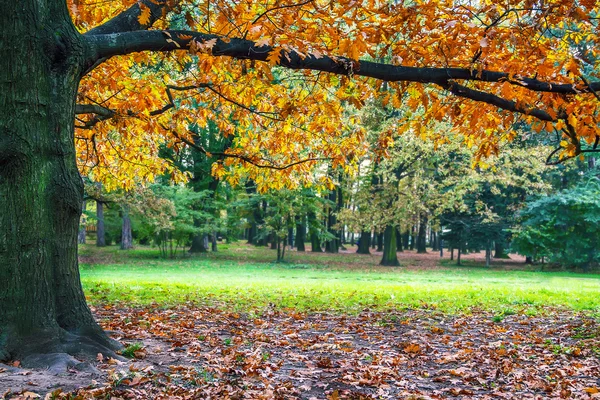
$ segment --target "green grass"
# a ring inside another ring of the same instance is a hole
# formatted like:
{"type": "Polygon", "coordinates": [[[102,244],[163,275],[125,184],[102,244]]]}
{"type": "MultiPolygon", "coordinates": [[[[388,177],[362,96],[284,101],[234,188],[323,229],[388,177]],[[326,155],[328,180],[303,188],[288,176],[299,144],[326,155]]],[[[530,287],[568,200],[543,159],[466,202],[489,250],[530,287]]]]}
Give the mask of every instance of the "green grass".
{"type": "Polygon", "coordinates": [[[434,269],[396,268],[377,267],[378,258],[373,256],[290,253],[289,263],[277,264],[270,262],[274,257],[274,251],[238,245],[220,246],[220,253],[168,260],[160,259],[156,249],[143,248],[125,252],[110,248],[100,250],[92,246],[83,246],[81,253],[84,259],[81,268],[82,282],[88,298],[93,304],[108,303],[120,303],[126,305],[143,305],[153,303],[170,306],[190,301],[207,304],[214,304],[242,311],[259,310],[264,307],[291,308],[301,311],[333,311],[356,312],[366,309],[379,310],[413,308],[430,308],[452,313],[480,309],[508,316],[506,310],[525,311],[533,314],[547,306],[600,312],[600,275],[527,271],[490,270],[478,267],[461,267],[441,266],[434,269]]]}

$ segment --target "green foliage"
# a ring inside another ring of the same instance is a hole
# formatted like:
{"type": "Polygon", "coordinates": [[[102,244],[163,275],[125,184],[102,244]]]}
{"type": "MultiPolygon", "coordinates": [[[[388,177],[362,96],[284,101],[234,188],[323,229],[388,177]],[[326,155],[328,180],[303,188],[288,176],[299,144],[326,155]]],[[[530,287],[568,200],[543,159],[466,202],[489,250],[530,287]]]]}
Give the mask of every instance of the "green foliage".
{"type": "Polygon", "coordinates": [[[587,268],[598,264],[600,257],[597,246],[600,241],[600,180],[593,178],[589,181],[549,196],[545,196],[529,203],[521,213],[521,227],[514,231],[515,236],[513,241],[512,248],[521,253],[539,259],[543,257],[552,262],[556,262],[567,267],[582,267],[587,268]]]}

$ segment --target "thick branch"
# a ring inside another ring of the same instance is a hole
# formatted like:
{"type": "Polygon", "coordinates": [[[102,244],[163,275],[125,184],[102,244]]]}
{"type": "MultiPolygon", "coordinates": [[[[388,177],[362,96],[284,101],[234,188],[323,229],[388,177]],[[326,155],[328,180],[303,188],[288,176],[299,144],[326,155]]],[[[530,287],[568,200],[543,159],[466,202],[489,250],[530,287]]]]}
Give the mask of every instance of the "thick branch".
{"type": "Polygon", "coordinates": [[[108,21],[101,25],[92,29],[85,34],[86,36],[93,35],[107,34],[123,32],[128,32],[142,30],[152,26],[155,21],[163,16],[168,10],[169,1],[165,0],[142,0],[142,1],[135,4],[128,9],[122,12],[108,21]],[[141,25],[138,18],[141,12],[141,7],[146,7],[150,12],[150,17],[147,25],[141,25]]]}
{"type": "MultiPolygon", "coordinates": [[[[311,55],[304,57],[293,51],[283,51],[279,65],[293,69],[308,69],[346,75],[355,75],[369,77],[392,82],[410,82],[433,83],[442,85],[449,80],[459,80],[493,82],[507,82],[537,92],[548,92],[566,94],[589,93],[600,90],[600,81],[592,82],[583,87],[576,87],[572,84],[562,84],[546,82],[533,78],[511,76],[507,73],[487,70],[479,71],[466,68],[451,68],[411,67],[364,61],[360,62],[343,57],[325,56],[318,58],[311,55]]],[[[213,55],[260,61],[266,61],[269,54],[274,48],[270,46],[258,46],[252,41],[236,38],[223,40],[220,36],[189,31],[140,31],[88,36],[93,54],[90,64],[101,58],[128,54],[141,51],[161,51],[188,50],[193,41],[200,45],[216,38],[216,43],[210,49],[213,55]]]]}
{"type": "Polygon", "coordinates": [[[82,121],[82,125],[76,125],[76,128],[83,129],[90,129],[100,122],[111,118],[115,116],[116,112],[105,107],[99,105],[91,104],[77,104],[75,108],[75,114],[95,114],[94,117],[87,121],[82,121]]]}

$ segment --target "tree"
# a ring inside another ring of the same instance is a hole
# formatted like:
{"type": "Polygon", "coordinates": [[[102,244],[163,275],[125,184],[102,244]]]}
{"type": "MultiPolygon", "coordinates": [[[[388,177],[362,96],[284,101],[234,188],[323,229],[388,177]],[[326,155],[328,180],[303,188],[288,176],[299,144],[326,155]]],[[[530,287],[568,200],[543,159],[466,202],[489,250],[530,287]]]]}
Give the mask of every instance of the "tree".
{"type": "Polygon", "coordinates": [[[521,226],[515,230],[515,236],[512,248],[517,251],[536,260],[544,258],[548,261],[555,262],[567,267],[580,267],[587,268],[598,264],[600,257],[597,244],[600,239],[600,231],[598,222],[600,221],[600,181],[596,178],[592,178],[572,188],[528,202],[520,214],[521,226]]]}
{"type": "MultiPolygon", "coordinates": [[[[324,90],[311,93],[271,72],[273,66],[334,73],[343,78],[307,73],[307,79],[332,87],[337,98],[359,104],[366,96],[377,95],[380,86],[370,78],[392,82],[383,99],[398,108],[396,92],[412,91],[408,107],[428,103],[426,119],[449,117],[456,126],[469,125],[469,138],[480,144],[481,156],[497,149],[498,131],[510,130],[517,116],[545,130],[556,128],[564,142],[559,153],[567,157],[592,149],[598,133],[597,76],[581,67],[597,56],[597,25],[595,3],[567,1],[546,6],[534,6],[527,1],[498,6],[476,1],[473,6],[424,2],[406,7],[389,3],[291,3],[221,2],[219,8],[208,2],[198,5],[191,1],[151,0],[108,2],[91,6],[77,0],[26,0],[3,3],[0,21],[3,35],[0,51],[0,275],[7,284],[0,287],[0,359],[42,352],[107,353],[116,346],[101,332],[84,300],[77,264],[77,232],[82,200],[82,184],[77,165],[118,157],[128,161],[119,180],[132,186],[135,164],[141,164],[149,180],[155,171],[172,168],[168,163],[150,163],[158,143],[194,145],[186,131],[190,119],[219,121],[222,134],[241,132],[234,149],[212,170],[217,176],[225,174],[224,168],[235,163],[252,177],[266,176],[262,186],[279,185],[286,179],[268,179],[287,166],[290,186],[298,176],[308,176],[320,157],[331,158],[334,168],[356,155],[361,133],[341,141],[340,105],[328,101],[324,90]],[[174,99],[173,92],[193,91],[198,97],[210,91],[202,111],[183,99],[174,99]],[[165,83],[157,67],[170,65],[183,86],[165,83]],[[571,44],[586,42],[586,52],[574,54],[571,44]],[[243,113],[245,118],[212,118],[223,113],[243,113]],[[357,59],[367,56],[389,60],[388,64],[357,59]],[[532,53],[531,38],[542,44],[532,53]],[[454,96],[450,101],[440,101],[445,94],[454,96]],[[196,60],[184,55],[182,49],[196,56],[196,60]],[[272,87],[287,87],[290,91],[276,91],[272,87]],[[228,122],[232,120],[241,121],[235,128],[228,122]],[[264,135],[254,133],[259,125],[264,135]]],[[[423,122],[407,121],[400,129],[419,129],[423,122]]]]}

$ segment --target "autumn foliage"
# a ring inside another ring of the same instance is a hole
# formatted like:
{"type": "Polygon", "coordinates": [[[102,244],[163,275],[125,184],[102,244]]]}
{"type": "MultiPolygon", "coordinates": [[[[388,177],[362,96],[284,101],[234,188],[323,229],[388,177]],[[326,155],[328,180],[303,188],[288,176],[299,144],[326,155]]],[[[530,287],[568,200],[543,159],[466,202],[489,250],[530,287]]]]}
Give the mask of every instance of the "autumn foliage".
{"type": "Polygon", "coordinates": [[[114,43],[98,45],[99,61],[90,67],[80,85],[76,135],[81,170],[112,187],[131,187],[138,181],[152,181],[154,176],[170,170],[176,180],[186,178],[157,154],[162,144],[180,150],[190,146],[203,150],[202,143],[194,143],[193,130],[214,120],[223,136],[234,136],[233,145],[213,168],[213,174],[235,183],[243,176],[254,178],[261,189],[314,181],[313,169],[323,161],[351,168],[367,150],[382,156],[397,135],[410,131],[440,143],[448,139],[434,127],[440,121],[448,122],[468,147],[476,147],[480,158],[498,153],[500,144],[523,134],[546,134],[556,146],[551,163],[595,149],[599,135],[599,83],[598,8],[596,1],[484,1],[467,3],[452,1],[383,2],[368,0],[355,2],[305,1],[230,1],[120,0],[90,5],[80,0],[67,0],[72,17],[79,31],[100,43],[110,42],[108,36],[114,35],[114,43]],[[345,110],[349,104],[355,109],[376,98],[398,121],[383,132],[376,148],[367,148],[359,117],[345,110]],[[136,19],[124,32],[111,33],[107,27],[124,12],[136,19]]]}

